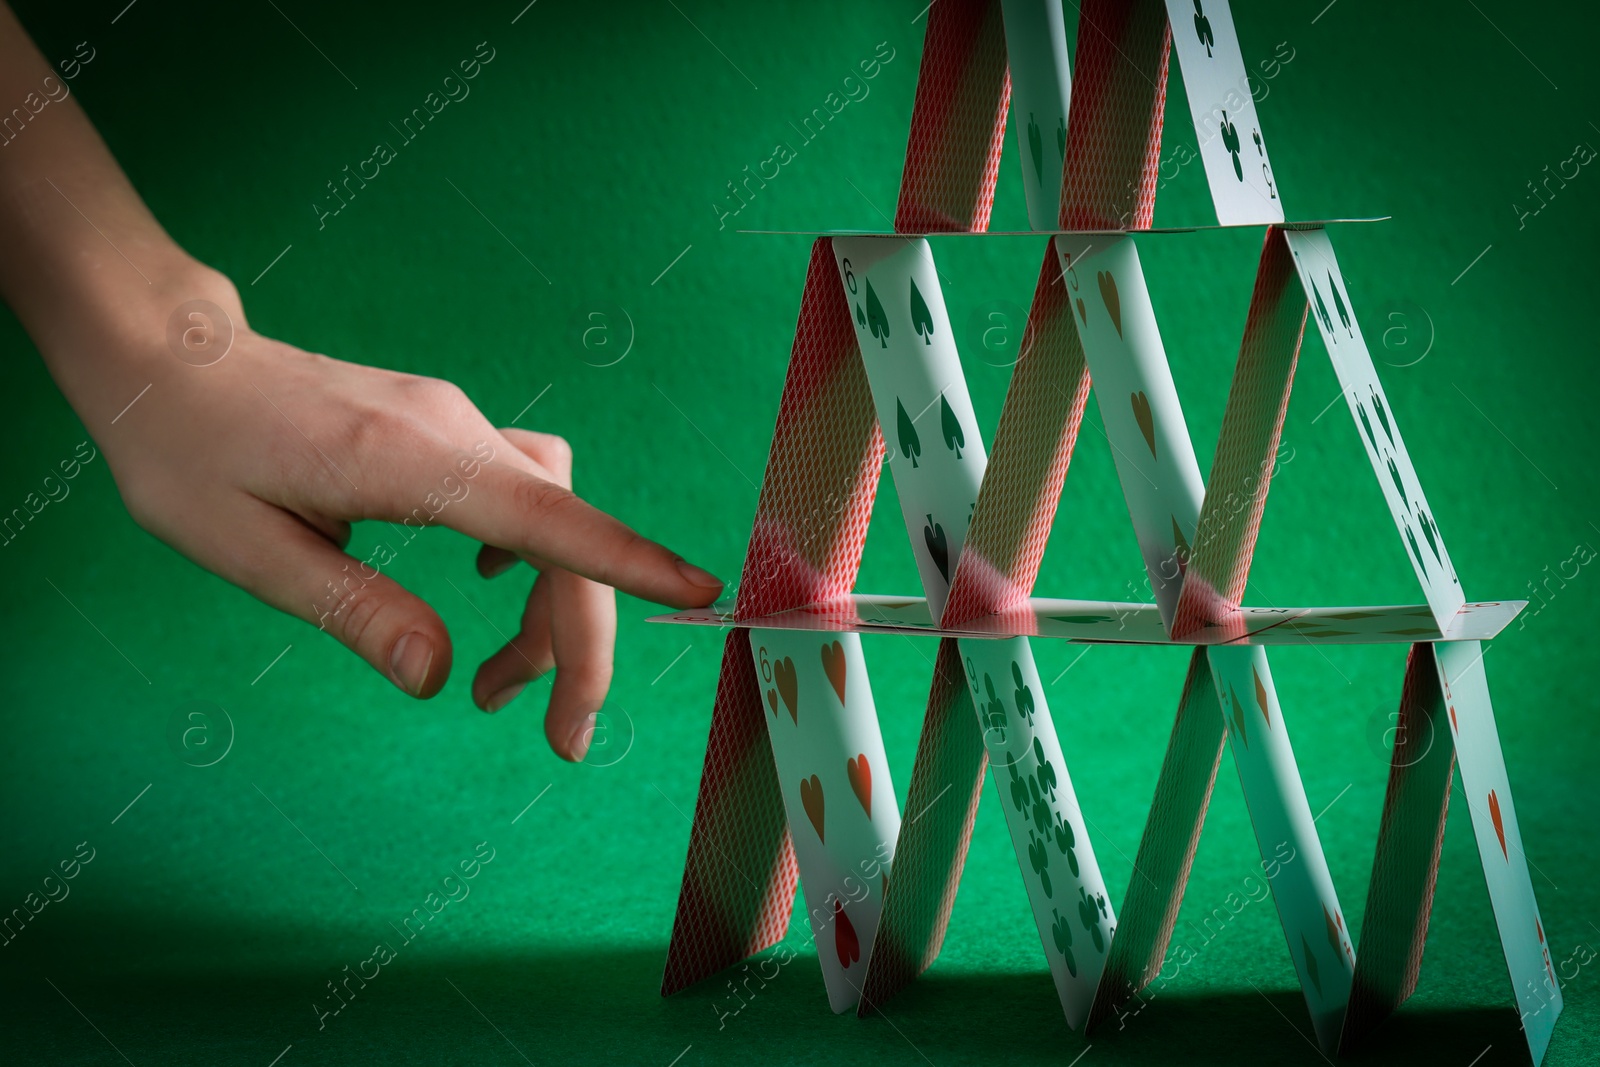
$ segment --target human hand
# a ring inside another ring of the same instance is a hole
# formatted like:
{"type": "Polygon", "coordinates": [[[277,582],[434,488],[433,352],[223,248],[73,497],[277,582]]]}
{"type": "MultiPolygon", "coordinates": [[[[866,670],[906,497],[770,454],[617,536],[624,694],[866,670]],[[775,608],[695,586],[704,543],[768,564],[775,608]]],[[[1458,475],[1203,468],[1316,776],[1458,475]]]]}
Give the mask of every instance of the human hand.
{"type": "MultiPolygon", "coordinates": [[[[487,578],[524,559],[539,572],[515,637],[480,666],[471,691],[480,708],[497,711],[531,679],[556,669],[544,727],[553,749],[567,759],[582,759],[611,678],[616,617],[612,587],[679,608],[709,604],[723,583],[584,502],[571,491],[572,452],[560,438],[516,429],[496,430],[458,388],[446,382],[344,363],[251,332],[232,282],[192,259],[157,223],[70,94],[63,93],[0,154],[0,293],[25,325],[62,390],[104,453],[129,511],[141,525],[188,557],[271,605],[327,630],[408,693],[425,698],[440,691],[454,657],[449,635],[435,610],[381,572],[391,559],[359,561],[344,552],[354,521],[379,518],[404,527],[443,523],[484,543],[478,568],[487,578]]],[[[53,71],[0,0],[0,99],[17,100],[53,83],[53,71]]]]}
{"type": "MultiPolygon", "coordinates": [[[[516,635],[478,668],[471,691],[477,706],[495,712],[553,666],[556,671],[545,722],[547,739],[559,756],[581,760],[611,679],[616,617],[613,588],[677,607],[705,605],[717,596],[723,583],[573,495],[571,449],[559,436],[492,426],[460,389],[448,382],[354,364],[307,352],[250,331],[232,286],[214,272],[188,272],[168,294],[155,293],[96,345],[94,376],[64,376],[63,386],[102,450],[129,511],[140,525],[187,557],[269,604],[331,633],[407,693],[427,699],[444,685],[454,658],[450,636],[434,609],[382,572],[394,557],[389,548],[359,560],[344,552],[354,522],[370,518],[395,524],[408,538],[424,525],[442,524],[483,542],[477,570],[490,578],[525,560],[538,572],[516,635]],[[159,310],[200,293],[213,307],[192,320],[190,343],[205,359],[175,360],[159,310]],[[150,388],[131,408],[116,414],[145,381],[150,388]],[[204,346],[219,347],[231,326],[231,345],[220,359],[204,346]]],[[[78,367],[88,358],[55,352],[51,363],[78,367]]]]}

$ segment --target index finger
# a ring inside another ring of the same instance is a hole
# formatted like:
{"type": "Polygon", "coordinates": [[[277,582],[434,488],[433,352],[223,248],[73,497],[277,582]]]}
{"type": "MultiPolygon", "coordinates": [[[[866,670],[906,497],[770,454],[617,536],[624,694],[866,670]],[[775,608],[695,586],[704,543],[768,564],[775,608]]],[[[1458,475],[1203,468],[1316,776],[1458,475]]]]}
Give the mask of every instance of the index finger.
{"type": "Polygon", "coordinates": [[[648,539],[556,483],[493,461],[484,465],[477,486],[462,500],[440,510],[437,521],[479,541],[538,558],[589,579],[651,601],[681,608],[711,604],[724,588],[722,580],[665,547],[648,539]]]}

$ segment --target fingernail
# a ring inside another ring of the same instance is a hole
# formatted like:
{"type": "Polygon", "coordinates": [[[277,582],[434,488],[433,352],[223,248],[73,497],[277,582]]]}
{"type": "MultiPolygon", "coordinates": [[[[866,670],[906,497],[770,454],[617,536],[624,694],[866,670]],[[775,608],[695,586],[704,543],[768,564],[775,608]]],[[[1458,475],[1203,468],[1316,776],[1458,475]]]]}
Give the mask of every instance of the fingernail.
{"type": "Polygon", "coordinates": [[[413,696],[419,696],[426,681],[434,652],[431,642],[422,633],[412,632],[402,636],[393,647],[390,658],[390,675],[394,683],[413,696]]]}
{"type": "Polygon", "coordinates": [[[495,713],[506,705],[518,695],[525,687],[526,683],[517,683],[503,688],[495,693],[486,701],[483,710],[488,713],[495,713]]]}
{"type": "Polygon", "coordinates": [[[719,589],[726,585],[723,581],[704,569],[690,563],[680,557],[676,562],[677,567],[684,578],[693,585],[704,588],[719,589]]]}
{"type": "Polygon", "coordinates": [[[597,718],[597,712],[590,712],[573,732],[568,743],[569,758],[574,762],[581,762],[589,749],[592,739],[597,718]]]}

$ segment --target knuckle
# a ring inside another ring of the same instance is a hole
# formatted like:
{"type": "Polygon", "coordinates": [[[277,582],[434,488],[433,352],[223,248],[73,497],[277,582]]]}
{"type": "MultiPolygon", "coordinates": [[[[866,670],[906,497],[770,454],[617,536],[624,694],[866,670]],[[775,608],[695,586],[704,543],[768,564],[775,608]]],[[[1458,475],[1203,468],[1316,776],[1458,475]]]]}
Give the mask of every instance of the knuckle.
{"type": "Polygon", "coordinates": [[[570,474],[574,454],[570,442],[563,437],[556,435],[544,435],[538,446],[539,454],[538,458],[541,463],[552,470],[564,474],[570,474]]]}
{"type": "Polygon", "coordinates": [[[374,626],[384,614],[389,598],[369,584],[364,584],[354,591],[341,607],[338,615],[340,619],[338,635],[342,641],[353,648],[361,646],[369,633],[377,636],[374,626]]]}
{"type": "Polygon", "coordinates": [[[518,481],[514,493],[517,506],[523,512],[535,515],[553,524],[560,524],[578,512],[584,505],[571,491],[542,478],[528,477],[518,481]]]}

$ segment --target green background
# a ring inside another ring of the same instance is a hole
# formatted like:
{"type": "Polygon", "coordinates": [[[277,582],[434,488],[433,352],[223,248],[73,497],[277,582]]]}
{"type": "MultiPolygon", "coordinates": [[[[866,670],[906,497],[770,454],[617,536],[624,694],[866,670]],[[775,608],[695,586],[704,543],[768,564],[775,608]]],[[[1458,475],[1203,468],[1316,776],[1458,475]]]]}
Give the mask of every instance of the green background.
{"type": "MultiPolygon", "coordinates": [[[[190,565],[130,522],[101,458],[0,553],[3,579],[0,910],[10,911],[85,839],[96,858],[0,955],[0,1058],[8,1062],[258,1064],[344,1063],[795,1062],[1071,1062],[1087,1044],[1062,1021],[993,791],[987,788],[943,956],[881,1019],[831,1016],[804,930],[790,931],[800,956],[720,1029],[727,988],[713,980],[667,1001],[658,996],[722,642],[714,631],[645,625],[653,607],[623,596],[612,706],[614,765],[569,767],[546,749],[537,688],[493,718],[470,707],[470,669],[516,622],[527,574],[480,584],[463,537],[435,529],[402,550],[390,573],[435,603],[457,638],[457,675],[433,702],[411,702],[337,645],[190,565]],[[497,851],[471,888],[320,1033],[312,1006],[483,840],[497,851]],[[235,742],[216,766],[186,766],[167,737],[175,708],[200,699],[227,709],[235,742]]],[[[725,577],[738,575],[798,307],[808,240],[738,235],[737,228],[882,227],[893,210],[921,44],[920,0],[787,8],[702,0],[610,6],[516,0],[483,5],[205,4],[118,1],[19,8],[52,61],[87,39],[98,53],[72,86],[153,210],[183,245],[236,279],[255,329],[322,353],[456,380],[495,422],[538,427],[573,441],[581,493],[725,577]],[[483,40],[497,51],[464,101],[451,105],[323,230],[310,205],[483,40]],[[877,78],[723,230],[711,205],[885,40],[896,53],[877,78]],[[634,325],[631,351],[612,367],[578,342],[583,315],[620,307],[634,325]]],[[[1238,5],[1247,65],[1293,49],[1259,105],[1290,217],[1395,216],[1333,234],[1358,312],[1469,596],[1520,597],[1584,545],[1596,544],[1593,294],[1600,180],[1587,168],[1520,229],[1512,205],[1584,140],[1597,144],[1593,16],[1585,6],[1293,2],[1238,5]]],[[[1594,874],[1593,576],[1586,568],[1486,659],[1536,888],[1557,965],[1600,941],[1594,874]]],[[[1272,603],[1411,603],[1421,597],[1345,413],[1315,332],[1307,338],[1249,598],[1272,603]]],[[[1037,643],[1040,668],[1115,899],[1124,892],[1186,664],[1185,651],[1037,643]]],[[[1277,681],[1337,887],[1358,930],[1388,765],[1380,739],[1398,699],[1404,646],[1275,651],[1277,681]]],[[[1275,913],[1259,904],[1241,913],[1125,1031],[1097,1034],[1084,1062],[1319,1062],[1275,913]]],[[[1418,992],[1358,1058],[1490,1064],[1525,1060],[1484,884],[1457,792],[1418,992]]],[[[1196,450],[1206,463],[1220,420],[1262,234],[1243,230],[1141,239],[1141,252],[1196,450]]],[[[1042,595],[1128,598],[1143,572],[1102,434],[1085,428],[1038,587],[1042,595]]],[[[1001,238],[935,243],[981,426],[992,434],[1009,370],[979,344],[974,316],[1030,298],[1044,242],[1001,238]]],[[[10,511],[86,436],[13,318],[0,312],[0,394],[6,398],[0,510],[10,511]]],[[[927,691],[932,643],[879,636],[866,641],[886,743],[902,801],[927,691]]],[[[1178,934],[1238,887],[1258,857],[1233,770],[1222,767],[1178,934]]],[[[917,577],[886,477],[858,587],[912,593],[917,577]]],[[[1548,1062],[1592,1061],[1599,963],[1572,976],[1548,1062]]],[[[1198,161],[1161,190],[1158,225],[1212,220],[1198,161]]],[[[1002,170],[992,228],[1026,226],[1013,137],[1002,170]]],[[[1174,69],[1165,149],[1195,140],[1174,69]]],[[[385,532],[358,531],[359,556],[385,532]]]]}

